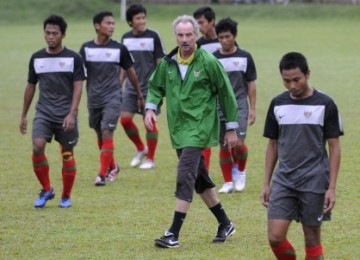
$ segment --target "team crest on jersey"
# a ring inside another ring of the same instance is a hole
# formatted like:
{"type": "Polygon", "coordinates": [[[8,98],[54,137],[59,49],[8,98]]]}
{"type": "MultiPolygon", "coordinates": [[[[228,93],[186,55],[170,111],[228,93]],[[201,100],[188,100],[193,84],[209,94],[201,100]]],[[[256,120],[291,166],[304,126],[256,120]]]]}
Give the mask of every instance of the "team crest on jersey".
{"type": "Polygon", "coordinates": [[[145,47],[146,43],[145,42],[141,42],[140,45],[141,47],[145,47]]]}
{"type": "Polygon", "coordinates": [[[194,70],[194,75],[195,77],[199,77],[201,70],[198,71],[194,70]]]}
{"type": "Polygon", "coordinates": [[[106,57],[111,57],[111,52],[107,52],[105,53],[106,57]]]}
{"type": "Polygon", "coordinates": [[[65,62],[59,62],[60,67],[62,68],[67,64],[65,62]]]}
{"type": "Polygon", "coordinates": [[[233,64],[235,67],[239,67],[240,63],[239,61],[234,61],[233,64]]]}
{"type": "Polygon", "coordinates": [[[304,111],[304,115],[307,119],[308,118],[312,115],[312,112],[310,111],[304,111]]]}

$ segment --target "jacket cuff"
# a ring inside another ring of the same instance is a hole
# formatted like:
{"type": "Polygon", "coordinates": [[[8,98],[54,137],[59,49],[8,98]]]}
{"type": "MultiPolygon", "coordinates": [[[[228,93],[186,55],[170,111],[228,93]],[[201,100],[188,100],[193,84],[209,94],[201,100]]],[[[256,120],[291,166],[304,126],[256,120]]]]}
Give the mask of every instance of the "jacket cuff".
{"type": "Polygon", "coordinates": [[[239,126],[238,122],[228,122],[224,125],[226,125],[226,130],[234,130],[238,128],[239,126]]]}
{"type": "Polygon", "coordinates": [[[145,108],[145,110],[150,109],[156,111],[157,111],[157,106],[155,104],[151,103],[146,103],[145,108]]]}

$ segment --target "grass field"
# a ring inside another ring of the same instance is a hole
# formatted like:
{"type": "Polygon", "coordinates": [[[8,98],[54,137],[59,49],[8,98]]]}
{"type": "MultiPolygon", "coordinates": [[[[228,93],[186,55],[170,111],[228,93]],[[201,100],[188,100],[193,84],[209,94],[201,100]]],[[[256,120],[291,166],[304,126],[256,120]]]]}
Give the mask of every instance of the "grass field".
{"type": "MultiPolygon", "coordinates": [[[[135,150],[120,126],[116,133],[116,157],[121,166],[121,173],[116,181],[103,188],[94,188],[93,182],[98,170],[98,153],[95,135],[87,123],[86,94],[84,90],[79,116],[81,133],[80,141],[75,151],[78,165],[78,173],[72,196],[73,208],[60,210],[57,206],[61,191],[61,160],[58,147],[55,141],[46,148],[51,170],[51,178],[56,194],[55,200],[49,202],[44,209],[33,209],[33,203],[40,187],[32,171],[31,158],[31,127],[27,136],[21,136],[18,129],[24,88],[26,83],[28,60],[33,52],[44,46],[42,27],[43,15],[35,18],[27,16],[38,13],[32,9],[12,11],[14,15],[23,15],[24,19],[20,21],[7,13],[0,21],[0,76],[1,80],[0,107],[2,118],[0,125],[1,190],[0,231],[0,259],[213,259],[274,259],[266,240],[266,211],[261,205],[259,198],[263,180],[264,153],[267,140],[262,135],[266,110],[272,97],[284,90],[278,71],[278,61],[286,51],[300,51],[307,55],[312,74],[309,83],[335,98],[344,123],[345,136],[341,138],[342,152],[342,162],[337,191],[337,206],[333,213],[333,221],[323,224],[323,243],[326,259],[360,259],[360,214],[357,207],[360,203],[359,188],[360,184],[359,149],[359,140],[360,117],[357,88],[360,81],[360,56],[358,6],[352,8],[328,5],[312,7],[294,6],[247,6],[245,11],[239,6],[218,7],[218,17],[230,16],[239,22],[238,44],[253,54],[258,72],[257,123],[249,129],[247,141],[249,150],[247,189],[242,193],[221,195],[220,198],[228,214],[237,227],[237,233],[222,246],[209,243],[216,232],[217,223],[197,196],[190,210],[180,236],[181,248],[174,250],[159,250],[153,246],[153,240],[161,235],[170,224],[173,212],[174,198],[176,157],[169,141],[165,113],[159,117],[160,138],[156,160],[156,169],[151,171],[132,169],[129,164],[135,150]]],[[[158,30],[162,36],[168,52],[174,45],[171,22],[175,16],[185,13],[191,14],[197,6],[170,8],[165,13],[164,6],[149,6],[149,26],[158,30]]],[[[77,51],[83,42],[95,37],[91,22],[92,13],[86,21],[84,13],[79,16],[70,18],[68,33],[64,44],[77,51]]],[[[302,231],[300,225],[293,223],[288,236],[296,248],[299,259],[304,259],[302,231]]],[[[222,179],[217,160],[218,148],[213,148],[211,174],[216,184],[221,185],[222,179]]],[[[130,28],[123,22],[118,22],[115,39],[130,28]]],[[[34,112],[34,102],[28,118],[30,127],[34,112]]],[[[35,6],[41,15],[47,12],[42,8],[35,6]]],[[[0,0],[0,7],[5,8],[5,1],[0,0]]],[[[117,7],[114,2],[111,6],[116,13],[117,7]]],[[[7,1],[10,10],[13,2],[7,1]]],[[[139,116],[136,121],[141,124],[139,116]]]]}

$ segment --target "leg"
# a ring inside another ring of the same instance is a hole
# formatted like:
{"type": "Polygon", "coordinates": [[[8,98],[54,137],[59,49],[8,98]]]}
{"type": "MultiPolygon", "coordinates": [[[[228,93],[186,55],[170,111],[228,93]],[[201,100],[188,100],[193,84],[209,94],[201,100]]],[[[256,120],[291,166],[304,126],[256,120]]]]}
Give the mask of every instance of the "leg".
{"type": "Polygon", "coordinates": [[[62,162],[63,166],[62,167],[62,172],[63,190],[61,200],[59,206],[59,207],[63,208],[67,208],[71,207],[71,200],[70,200],[72,188],[75,180],[76,172],[76,163],[75,159],[73,155],[73,146],[61,146],[62,162]]]}
{"type": "Polygon", "coordinates": [[[296,258],[295,250],[294,249],[290,242],[286,239],[287,232],[291,222],[287,220],[275,219],[273,219],[268,221],[268,241],[269,239],[270,246],[275,256],[280,260],[295,260],[296,258]]]}
{"type": "Polygon", "coordinates": [[[146,139],[147,143],[148,151],[146,158],[146,160],[138,167],[141,169],[153,169],[155,166],[154,162],[155,152],[157,147],[158,141],[158,130],[156,126],[156,122],[154,120],[153,123],[153,128],[154,129],[150,130],[146,128],[146,139]]]}
{"type": "Polygon", "coordinates": [[[235,190],[238,191],[242,191],[245,189],[246,183],[246,170],[245,172],[248,153],[248,149],[246,145],[242,139],[241,146],[235,148],[233,153],[234,155],[235,161],[238,166],[238,173],[236,179],[235,186],[235,190]]]}
{"type": "Polygon", "coordinates": [[[313,227],[303,225],[303,229],[305,240],[305,244],[306,260],[313,260],[324,259],[323,250],[321,242],[321,226],[313,227]]]}
{"type": "Polygon", "coordinates": [[[229,152],[227,147],[224,147],[223,142],[224,144],[224,138],[226,131],[226,126],[224,121],[220,121],[220,134],[219,139],[220,143],[219,150],[219,162],[221,170],[224,180],[224,184],[220,190],[219,189],[219,193],[231,193],[233,190],[234,186],[232,180],[232,170],[234,162],[232,156],[232,152],[229,152]]]}

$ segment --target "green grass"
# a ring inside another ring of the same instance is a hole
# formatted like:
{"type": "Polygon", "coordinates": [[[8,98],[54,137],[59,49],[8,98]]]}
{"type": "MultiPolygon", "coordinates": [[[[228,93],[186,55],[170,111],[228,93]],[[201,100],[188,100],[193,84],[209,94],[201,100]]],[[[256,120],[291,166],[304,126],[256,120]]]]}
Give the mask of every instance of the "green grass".
{"type": "MultiPolygon", "coordinates": [[[[285,52],[294,50],[303,52],[308,58],[312,73],[309,81],[312,85],[334,97],[338,105],[343,121],[346,135],[341,138],[342,150],[342,163],[337,192],[337,206],[333,213],[333,220],[323,225],[323,243],[327,259],[360,259],[359,197],[358,188],[360,184],[359,143],[360,113],[358,107],[357,88],[360,81],[360,49],[358,33],[359,23],[352,8],[329,5],[313,8],[314,19],[288,16],[295,13],[294,7],[274,6],[239,7],[238,14],[233,6],[219,7],[218,17],[228,15],[239,21],[239,35],[237,41],[254,56],[258,72],[257,123],[249,129],[247,141],[250,150],[248,165],[248,184],[245,192],[219,196],[228,214],[237,227],[237,232],[225,245],[212,245],[210,242],[216,231],[216,222],[197,196],[190,210],[182,230],[180,239],[181,247],[176,250],[159,250],[153,246],[153,239],[159,237],[170,224],[174,205],[176,155],[169,142],[165,112],[159,118],[160,139],[156,159],[156,170],[146,172],[130,168],[129,163],[134,152],[134,148],[120,127],[116,130],[116,157],[122,168],[119,179],[104,188],[94,188],[93,182],[98,169],[98,153],[95,135],[87,123],[86,94],[84,90],[80,111],[80,142],[75,151],[78,165],[78,173],[73,192],[73,208],[60,210],[57,206],[61,188],[61,162],[58,145],[54,142],[47,146],[47,154],[51,168],[51,180],[56,192],[56,198],[43,209],[37,210],[32,206],[40,187],[32,171],[31,158],[31,123],[34,112],[34,102],[29,115],[29,135],[21,136],[18,130],[24,88],[26,83],[28,60],[34,51],[44,46],[41,21],[49,9],[40,8],[46,2],[30,1],[39,11],[37,16],[29,17],[19,11],[7,15],[12,22],[7,22],[2,18],[0,49],[0,77],[2,81],[0,96],[0,110],[2,114],[0,125],[1,158],[0,251],[0,259],[241,259],[274,259],[266,240],[266,211],[260,204],[259,197],[263,180],[264,154],[267,141],[262,135],[266,110],[272,97],[284,90],[278,71],[278,61],[285,52]],[[261,17],[268,10],[280,15],[261,17]],[[347,13],[331,18],[333,13],[342,13],[345,9],[347,13]],[[248,12],[249,16],[243,15],[242,7],[248,12]],[[290,17],[285,20],[278,17],[290,17]],[[40,7],[34,4],[41,3],[40,7]]],[[[151,5],[149,13],[149,26],[160,31],[168,52],[174,45],[171,22],[176,15],[194,10],[184,6],[170,7],[155,13],[155,7],[151,5]]],[[[95,36],[91,22],[92,14],[87,18],[71,18],[65,44],[77,51],[83,42],[95,36]]],[[[299,259],[304,259],[302,230],[299,224],[293,223],[288,237],[297,249],[299,259]]],[[[222,179],[217,161],[218,148],[213,148],[211,174],[216,184],[222,185],[222,179]]],[[[129,29],[123,21],[117,24],[116,38],[129,29]]],[[[9,7],[14,1],[0,1],[1,11],[5,2],[9,7]]],[[[310,10],[309,6],[297,5],[298,10],[310,10]]],[[[55,1],[46,1],[56,11],[55,1]]],[[[136,120],[141,127],[140,117],[136,120]]],[[[25,9],[30,13],[35,11],[25,9]]]]}

